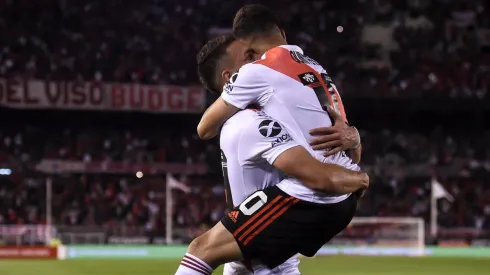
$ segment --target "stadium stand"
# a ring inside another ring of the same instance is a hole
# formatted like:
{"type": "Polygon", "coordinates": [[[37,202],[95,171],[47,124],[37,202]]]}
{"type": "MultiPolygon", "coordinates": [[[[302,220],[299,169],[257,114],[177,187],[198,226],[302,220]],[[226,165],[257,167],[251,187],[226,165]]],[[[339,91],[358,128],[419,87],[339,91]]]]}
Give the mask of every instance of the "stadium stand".
{"type": "MultiPolygon", "coordinates": [[[[165,180],[157,171],[162,163],[172,163],[173,173],[192,188],[191,194],[175,193],[175,212],[172,217],[183,241],[190,240],[220,219],[225,210],[218,148],[216,143],[200,141],[194,131],[200,114],[132,114],[117,112],[66,110],[25,110],[8,95],[12,80],[30,87],[31,81],[111,83],[137,83],[186,87],[198,84],[194,55],[209,37],[228,31],[232,16],[238,7],[251,1],[202,0],[198,1],[154,0],[67,1],[47,0],[37,1],[0,1],[0,96],[2,124],[0,136],[0,225],[45,224],[45,183],[48,177],[53,180],[53,219],[60,226],[80,226],[114,230],[124,228],[124,235],[164,236],[165,180]],[[134,173],[141,170],[145,174],[138,179],[134,173]],[[84,171],[73,172],[80,165],[84,171]]],[[[469,230],[469,235],[448,233],[450,237],[473,237],[490,236],[490,148],[489,113],[490,65],[490,7],[488,1],[455,1],[443,0],[421,1],[355,0],[333,1],[309,1],[273,0],[266,3],[280,13],[290,42],[299,45],[311,56],[327,67],[345,99],[350,118],[363,131],[363,168],[369,171],[373,184],[359,208],[361,216],[414,216],[429,219],[429,179],[436,176],[455,197],[455,203],[440,202],[439,224],[446,229],[469,230]]]]}
{"type": "MultiPolygon", "coordinates": [[[[344,93],[353,96],[423,96],[485,97],[488,89],[488,54],[490,47],[490,9],[486,1],[453,1],[443,0],[421,1],[354,0],[338,1],[294,1],[273,0],[266,3],[279,12],[290,41],[299,45],[322,64],[326,64],[344,93]],[[342,26],[344,31],[337,34],[337,26],[342,26]]],[[[165,0],[144,0],[136,2],[128,0],[98,1],[2,1],[0,5],[1,55],[0,77],[24,76],[57,80],[78,79],[104,81],[163,83],[186,85],[197,83],[194,55],[210,36],[227,31],[234,13],[241,5],[251,2],[243,0],[226,2],[215,0],[189,1],[165,0]]]]}

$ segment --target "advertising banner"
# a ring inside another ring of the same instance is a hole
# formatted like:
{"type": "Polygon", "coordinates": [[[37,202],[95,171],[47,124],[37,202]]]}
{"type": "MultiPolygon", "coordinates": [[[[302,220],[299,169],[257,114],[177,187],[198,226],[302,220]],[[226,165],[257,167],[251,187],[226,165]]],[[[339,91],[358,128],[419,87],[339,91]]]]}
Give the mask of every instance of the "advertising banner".
{"type": "Polygon", "coordinates": [[[203,164],[162,163],[140,164],[112,161],[91,161],[89,162],[79,161],[61,160],[53,159],[42,159],[36,166],[36,170],[48,173],[109,173],[119,174],[134,173],[140,171],[144,174],[163,174],[168,172],[171,173],[192,173],[201,174],[207,172],[207,166],[203,164]]]}
{"type": "Polygon", "coordinates": [[[467,257],[490,258],[490,247],[449,247],[427,246],[423,248],[411,247],[388,247],[366,246],[331,246],[327,245],[320,249],[317,255],[347,255],[392,256],[422,256],[445,257],[467,257]]]}
{"type": "MultiPolygon", "coordinates": [[[[188,246],[169,246],[153,245],[149,246],[133,245],[96,245],[92,246],[86,245],[80,245],[76,246],[69,246],[67,249],[67,259],[119,259],[123,258],[128,259],[180,259],[186,252],[188,246]]],[[[403,247],[344,246],[330,246],[326,245],[316,255],[358,255],[381,256],[420,256],[443,257],[467,257],[490,258],[490,248],[447,248],[432,246],[426,246],[425,248],[403,247]]]]}
{"type": "Polygon", "coordinates": [[[0,248],[0,259],[57,259],[57,248],[53,247],[31,246],[4,246],[0,248]]]}
{"type": "Polygon", "coordinates": [[[80,245],[78,246],[69,246],[67,250],[67,259],[74,259],[88,258],[93,259],[118,259],[122,258],[133,259],[166,259],[164,258],[172,259],[181,258],[186,252],[188,246],[156,246],[122,245],[86,246],[80,245]]]}
{"type": "Polygon", "coordinates": [[[121,111],[134,111],[160,113],[199,113],[205,108],[205,91],[199,86],[186,87],[159,85],[152,85],[94,82],[60,82],[36,80],[0,79],[0,105],[12,108],[27,109],[53,109],[76,110],[121,111]]]}

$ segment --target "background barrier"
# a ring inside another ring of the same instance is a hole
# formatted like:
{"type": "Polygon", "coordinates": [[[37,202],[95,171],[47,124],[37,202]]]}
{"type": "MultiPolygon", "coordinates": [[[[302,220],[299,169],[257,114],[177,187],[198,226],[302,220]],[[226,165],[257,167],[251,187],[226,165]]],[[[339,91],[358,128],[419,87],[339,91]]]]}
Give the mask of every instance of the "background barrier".
{"type": "Polygon", "coordinates": [[[59,255],[58,254],[59,249],[55,247],[35,246],[4,246],[0,248],[0,259],[57,259],[59,255]]]}
{"type": "MultiPolygon", "coordinates": [[[[83,246],[68,246],[66,250],[66,258],[69,259],[180,259],[185,253],[188,246],[145,246],[123,245],[83,246]]],[[[363,255],[406,256],[415,255],[414,248],[394,247],[385,248],[381,247],[338,246],[326,246],[319,251],[318,255],[363,255]]],[[[424,253],[426,256],[441,257],[473,257],[490,258],[490,248],[486,247],[445,247],[427,246],[424,253]]]]}
{"type": "Polygon", "coordinates": [[[79,246],[68,246],[66,252],[67,259],[177,259],[182,257],[185,253],[187,249],[187,246],[147,246],[125,245],[108,245],[94,246],[83,245],[79,246]]]}

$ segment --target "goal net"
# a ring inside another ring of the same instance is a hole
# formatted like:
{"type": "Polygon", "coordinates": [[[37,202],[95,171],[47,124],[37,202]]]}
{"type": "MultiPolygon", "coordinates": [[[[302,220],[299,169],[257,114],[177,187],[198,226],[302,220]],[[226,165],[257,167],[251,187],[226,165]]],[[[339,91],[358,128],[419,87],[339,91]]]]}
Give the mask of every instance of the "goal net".
{"type": "Polygon", "coordinates": [[[399,255],[418,256],[425,255],[425,231],[423,218],[397,218],[375,217],[356,217],[344,231],[338,235],[319,251],[319,255],[338,254],[365,255],[399,255]]]}

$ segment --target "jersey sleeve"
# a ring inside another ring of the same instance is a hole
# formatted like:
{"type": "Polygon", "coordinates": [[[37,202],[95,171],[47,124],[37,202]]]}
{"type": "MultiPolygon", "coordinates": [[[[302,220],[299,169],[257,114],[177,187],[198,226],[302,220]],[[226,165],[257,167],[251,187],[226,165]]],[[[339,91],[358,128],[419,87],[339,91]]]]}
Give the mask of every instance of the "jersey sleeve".
{"type": "Polygon", "coordinates": [[[252,64],[247,64],[240,69],[238,73],[235,73],[223,87],[222,99],[228,103],[240,109],[244,109],[249,105],[253,103],[260,103],[272,89],[272,88],[260,74],[260,65],[252,64]]]}
{"type": "Polygon", "coordinates": [[[293,140],[288,132],[276,121],[269,117],[265,117],[256,120],[244,129],[239,141],[239,157],[242,165],[251,165],[265,160],[272,165],[277,158],[288,149],[298,146],[300,145],[293,140]]]}
{"type": "Polygon", "coordinates": [[[339,112],[346,123],[348,123],[348,122],[344,106],[336,85],[334,84],[331,78],[327,73],[325,69],[323,69],[321,73],[321,75],[326,84],[328,89],[328,93],[329,97],[334,105],[335,109],[339,112]]]}

